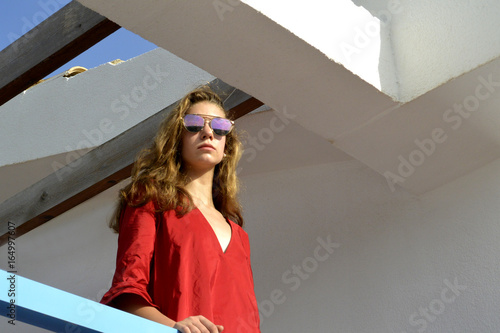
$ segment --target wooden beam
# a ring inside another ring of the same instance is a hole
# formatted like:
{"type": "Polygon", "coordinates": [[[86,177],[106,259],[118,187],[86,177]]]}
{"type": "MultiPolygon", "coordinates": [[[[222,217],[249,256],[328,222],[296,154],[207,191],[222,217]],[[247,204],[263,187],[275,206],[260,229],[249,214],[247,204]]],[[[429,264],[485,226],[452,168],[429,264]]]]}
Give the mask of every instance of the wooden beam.
{"type": "MultiPolygon", "coordinates": [[[[20,236],[100,193],[124,179],[130,177],[132,166],[137,155],[145,146],[150,144],[162,120],[175,106],[176,102],[109,141],[92,150],[78,159],[56,171],[43,179],[0,204],[0,246],[7,242],[9,227],[15,228],[15,238],[20,236]]],[[[228,108],[234,119],[254,110],[264,103],[230,86],[219,80],[214,80],[210,84],[223,98],[227,97],[223,105],[228,108]]]]}
{"type": "Polygon", "coordinates": [[[0,105],[2,105],[49,74],[120,28],[121,27],[106,18],[85,7],[76,1],[72,1],[0,52],[0,105]]]}

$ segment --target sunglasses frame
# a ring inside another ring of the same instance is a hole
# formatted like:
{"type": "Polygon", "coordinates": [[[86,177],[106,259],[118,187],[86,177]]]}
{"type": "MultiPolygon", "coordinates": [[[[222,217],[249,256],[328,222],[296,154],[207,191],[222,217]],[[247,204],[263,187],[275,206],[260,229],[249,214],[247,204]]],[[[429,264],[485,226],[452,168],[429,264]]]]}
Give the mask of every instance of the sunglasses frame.
{"type": "Polygon", "coordinates": [[[207,122],[208,121],[210,129],[211,129],[213,133],[218,135],[221,136],[225,136],[227,135],[233,130],[234,126],[234,121],[230,120],[230,119],[218,116],[214,116],[201,114],[185,114],[182,119],[183,119],[183,125],[186,130],[191,133],[198,133],[202,131],[204,127],[207,122]],[[203,125],[199,131],[190,131],[187,127],[185,121],[185,117],[189,115],[192,115],[201,117],[204,121],[203,125]],[[212,126],[212,121],[218,118],[228,120],[231,124],[231,126],[227,134],[224,134],[224,135],[216,133],[212,126]]]}

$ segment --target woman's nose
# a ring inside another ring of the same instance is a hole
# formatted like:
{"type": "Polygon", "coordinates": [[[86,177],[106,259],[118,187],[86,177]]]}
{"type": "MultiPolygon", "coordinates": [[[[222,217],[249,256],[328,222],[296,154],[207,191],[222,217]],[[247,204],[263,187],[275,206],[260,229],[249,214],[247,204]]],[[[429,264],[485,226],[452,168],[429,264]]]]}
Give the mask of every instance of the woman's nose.
{"type": "Polygon", "coordinates": [[[210,126],[210,119],[205,119],[204,124],[203,130],[202,131],[203,137],[207,136],[209,137],[213,137],[213,131],[211,127],[210,126]]]}

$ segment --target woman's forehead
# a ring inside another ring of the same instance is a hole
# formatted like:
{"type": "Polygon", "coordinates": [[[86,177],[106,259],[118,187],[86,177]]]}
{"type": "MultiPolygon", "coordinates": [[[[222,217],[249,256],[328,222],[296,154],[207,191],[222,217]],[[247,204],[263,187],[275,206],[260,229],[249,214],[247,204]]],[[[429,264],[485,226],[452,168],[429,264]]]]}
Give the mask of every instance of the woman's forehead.
{"type": "Polygon", "coordinates": [[[207,101],[203,101],[195,104],[191,106],[187,112],[187,114],[196,114],[213,116],[220,117],[225,117],[225,112],[217,105],[213,103],[207,101]]]}

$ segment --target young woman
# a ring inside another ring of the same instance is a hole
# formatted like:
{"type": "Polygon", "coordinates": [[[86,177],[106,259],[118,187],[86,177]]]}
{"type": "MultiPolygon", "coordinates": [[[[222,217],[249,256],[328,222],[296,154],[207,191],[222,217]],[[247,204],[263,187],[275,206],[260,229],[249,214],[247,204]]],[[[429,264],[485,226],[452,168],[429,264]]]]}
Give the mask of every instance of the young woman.
{"type": "Polygon", "coordinates": [[[233,128],[234,124],[226,116],[221,99],[205,85],[187,94],[163,122],[152,146],[140,155],[134,166],[131,183],[120,191],[120,202],[115,217],[110,226],[119,233],[116,269],[111,288],[103,297],[101,302],[175,328],[184,333],[204,332],[217,333],[223,330],[228,333],[259,332],[259,318],[250,263],[250,250],[248,236],[242,228],[243,220],[237,198],[238,185],[236,167],[241,154],[241,144],[233,128]]]}

